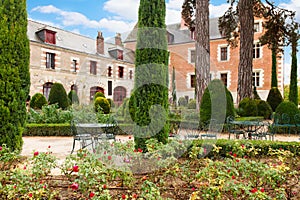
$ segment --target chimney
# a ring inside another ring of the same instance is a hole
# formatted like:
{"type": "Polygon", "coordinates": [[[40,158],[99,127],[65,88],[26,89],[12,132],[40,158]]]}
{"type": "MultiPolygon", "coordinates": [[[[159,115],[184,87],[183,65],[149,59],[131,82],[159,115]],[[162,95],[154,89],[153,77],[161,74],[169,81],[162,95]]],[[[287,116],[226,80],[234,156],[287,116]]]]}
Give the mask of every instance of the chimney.
{"type": "Polygon", "coordinates": [[[115,40],[115,44],[119,46],[120,46],[124,45],[122,43],[121,34],[120,33],[116,33],[115,40]]]}
{"type": "Polygon", "coordinates": [[[96,42],[97,53],[102,54],[104,54],[104,39],[102,33],[103,32],[98,31],[98,34],[96,42]]]}

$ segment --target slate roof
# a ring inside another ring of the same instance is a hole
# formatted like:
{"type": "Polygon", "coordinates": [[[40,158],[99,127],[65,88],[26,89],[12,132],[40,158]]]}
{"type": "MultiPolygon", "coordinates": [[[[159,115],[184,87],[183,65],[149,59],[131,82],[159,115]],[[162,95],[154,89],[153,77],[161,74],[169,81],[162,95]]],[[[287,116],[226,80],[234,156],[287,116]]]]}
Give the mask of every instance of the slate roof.
{"type": "MultiPolygon", "coordinates": [[[[104,55],[100,54],[97,53],[96,48],[96,37],[95,39],[75,33],[61,29],[57,27],[52,26],[31,20],[28,20],[28,27],[27,34],[30,41],[32,41],[44,44],[44,42],[40,40],[36,33],[40,30],[45,29],[51,30],[56,32],[56,42],[55,46],[76,51],[80,52],[99,56],[109,58],[115,59],[109,54],[109,50],[114,48],[123,49],[125,55],[126,54],[131,53],[129,49],[125,49],[124,47],[117,46],[117,45],[105,42],[104,45],[104,55]]],[[[133,63],[132,57],[131,59],[130,57],[129,59],[128,56],[124,57],[124,61],[130,62],[133,63]],[[127,57],[128,59],[126,60],[127,57]]],[[[52,44],[47,44],[50,45],[54,45],[52,44]]]]}
{"type": "MultiPolygon", "coordinates": [[[[170,44],[174,44],[185,43],[194,42],[194,40],[192,40],[190,34],[190,30],[186,29],[180,29],[181,25],[180,23],[177,23],[173,24],[167,25],[167,31],[174,36],[174,41],[170,44]]],[[[219,31],[218,24],[218,18],[211,18],[209,24],[210,39],[212,40],[215,39],[221,39],[222,37],[219,31]]],[[[136,41],[137,33],[137,24],[132,31],[130,33],[124,42],[131,42],[136,41]]]]}

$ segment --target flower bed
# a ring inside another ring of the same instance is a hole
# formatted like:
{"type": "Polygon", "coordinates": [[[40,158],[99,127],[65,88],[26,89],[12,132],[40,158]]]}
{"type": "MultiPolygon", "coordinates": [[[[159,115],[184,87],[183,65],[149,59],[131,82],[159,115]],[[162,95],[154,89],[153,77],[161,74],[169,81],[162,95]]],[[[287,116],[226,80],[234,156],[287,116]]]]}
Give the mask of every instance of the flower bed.
{"type": "MultiPolygon", "coordinates": [[[[300,157],[288,150],[286,146],[280,147],[279,143],[272,146],[277,148],[269,148],[267,152],[251,142],[237,141],[227,144],[226,153],[222,153],[226,147],[212,142],[197,141],[192,144],[188,141],[178,141],[174,139],[166,146],[151,140],[147,143],[148,153],[143,152],[139,149],[134,149],[134,143],[130,141],[126,143],[114,143],[104,142],[93,154],[86,150],[79,150],[76,155],[67,156],[63,164],[59,165],[56,158],[51,154],[51,146],[44,152],[33,152],[32,157],[20,160],[17,152],[11,152],[5,145],[0,148],[1,175],[0,180],[0,199],[115,199],[198,199],[299,199],[299,181],[300,157]],[[58,167],[61,171],[61,175],[51,175],[51,170],[58,167]]],[[[269,146],[275,143],[270,143],[269,146]]]]}

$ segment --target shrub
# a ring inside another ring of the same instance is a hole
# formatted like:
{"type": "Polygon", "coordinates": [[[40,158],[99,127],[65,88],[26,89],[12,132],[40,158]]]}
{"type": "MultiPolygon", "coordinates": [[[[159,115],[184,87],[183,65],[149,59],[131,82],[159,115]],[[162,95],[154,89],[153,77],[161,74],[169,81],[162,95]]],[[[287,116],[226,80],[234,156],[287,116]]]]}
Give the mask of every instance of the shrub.
{"type": "Polygon", "coordinates": [[[62,84],[58,83],[54,83],[51,88],[48,101],[49,101],[49,104],[55,104],[57,103],[59,107],[60,108],[64,109],[68,108],[69,104],[69,100],[66,92],[62,84]]]}
{"type": "Polygon", "coordinates": [[[71,90],[68,94],[68,97],[70,101],[70,104],[75,104],[73,103],[78,104],[79,104],[79,99],[76,91],[75,90],[71,90]]]}
{"type": "Polygon", "coordinates": [[[102,110],[104,114],[108,114],[110,111],[110,106],[109,102],[106,98],[102,97],[97,97],[94,102],[94,106],[97,113],[100,110],[98,109],[102,110]]]}
{"type": "Polygon", "coordinates": [[[238,114],[243,117],[250,116],[257,116],[258,114],[257,105],[255,100],[253,99],[248,98],[244,98],[239,104],[238,114]]]}
{"type": "Polygon", "coordinates": [[[115,103],[114,102],[112,99],[108,98],[107,100],[108,100],[111,108],[114,108],[115,107],[115,103]]]}
{"type": "Polygon", "coordinates": [[[187,107],[189,108],[187,109],[196,109],[196,100],[195,99],[191,99],[188,103],[187,107]]]}
{"type": "Polygon", "coordinates": [[[258,94],[257,89],[256,91],[256,87],[254,87],[253,96],[254,94],[254,99],[260,100],[261,99],[259,95],[258,94]]]}
{"type": "Polygon", "coordinates": [[[273,111],[275,111],[277,107],[283,100],[282,96],[278,88],[277,87],[273,87],[269,92],[267,99],[267,101],[270,105],[273,111]]]}
{"type": "Polygon", "coordinates": [[[266,119],[270,119],[271,116],[273,112],[271,107],[268,102],[261,100],[256,100],[257,108],[258,112],[258,116],[263,116],[265,120],[266,119]]]}
{"type": "Polygon", "coordinates": [[[43,106],[48,104],[48,103],[44,95],[40,93],[37,93],[33,95],[30,101],[30,107],[36,109],[42,109],[43,106]]]}
{"type": "Polygon", "coordinates": [[[104,94],[101,92],[96,92],[94,96],[94,100],[96,100],[97,97],[101,97],[106,98],[104,94]]]}
{"type": "Polygon", "coordinates": [[[232,96],[230,92],[226,87],[221,80],[217,79],[216,79],[212,81],[211,81],[208,86],[205,90],[202,99],[200,107],[200,124],[205,124],[211,117],[212,110],[211,105],[212,107],[211,102],[216,102],[214,106],[214,110],[220,110],[220,111],[216,117],[219,118],[216,120],[220,120],[222,119],[218,119],[225,113],[222,113],[223,105],[224,107],[225,99],[223,98],[226,98],[226,109],[225,118],[221,120],[225,120],[227,116],[235,116],[235,114],[232,96]],[[223,90],[225,90],[226,96],[221,96],[224,94],[223,90]]]}
{"type": "Polygon", "coordinates": [[[181,106],[187,106],[188,102],[186,98],[184,97],[180,97],[178,101],[178,105],[181,106]]]}
{"type": "MultiPolygon", "coordinates": [[[[293,102],[287,101],[283,101],[283,102],[279,104],[275,111],[276,115],[282,116],[283,113],[285,113],[289,115],[290,119],[290,124],[294,124],[295,122],[294,123],[294,118],[295,114],[296,114],[300,113],[298,108],[297,107],[293,102]]],[[[282,123],[280,120],[279,123],[282,123]]]]}

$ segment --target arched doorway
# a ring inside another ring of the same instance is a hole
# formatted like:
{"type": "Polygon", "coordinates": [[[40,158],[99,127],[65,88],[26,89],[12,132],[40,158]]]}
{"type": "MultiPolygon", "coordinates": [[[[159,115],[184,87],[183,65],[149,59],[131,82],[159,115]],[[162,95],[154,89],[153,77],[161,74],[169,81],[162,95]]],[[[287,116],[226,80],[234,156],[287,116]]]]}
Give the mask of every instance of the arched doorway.
{"type": "Polygon", "coordinates": [[[91,87],[90,90],[90,100],[92,101],[96,92],[102,92],[104,95],[104,89],[103,88],[98,86],[93,86],[95,87],[91,87]]]}
{"type": "Polygon", "coordinates": [[[50,93],[51,88],[53,84],[52,82],[47,82],[43,84],[43,95],[46,97],[47,101],[50,93]]]}
{"type": "Polygon", "coordinates": [[[126,89],[124,87],[120,86],[119,86],[115,88],[114,87],[113,97],[114,103],[118,106],[120,106],[121,105],[123,101],[126,96],[126,89]]]}

